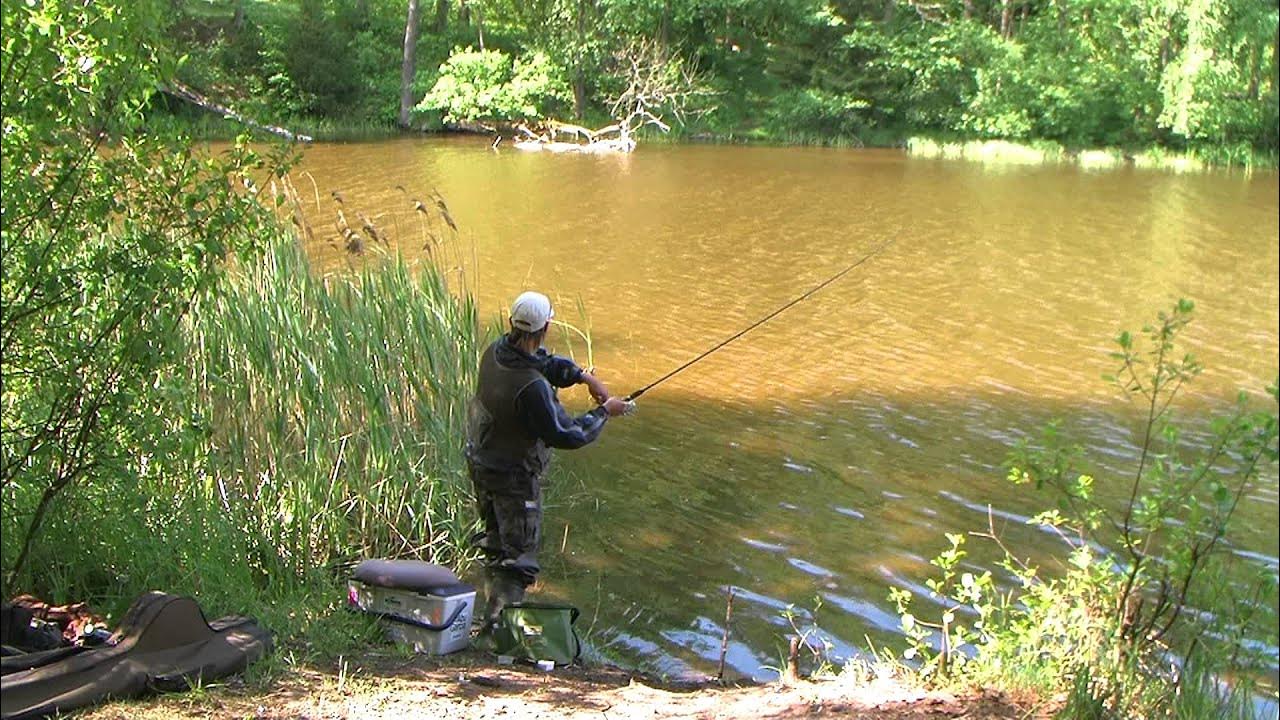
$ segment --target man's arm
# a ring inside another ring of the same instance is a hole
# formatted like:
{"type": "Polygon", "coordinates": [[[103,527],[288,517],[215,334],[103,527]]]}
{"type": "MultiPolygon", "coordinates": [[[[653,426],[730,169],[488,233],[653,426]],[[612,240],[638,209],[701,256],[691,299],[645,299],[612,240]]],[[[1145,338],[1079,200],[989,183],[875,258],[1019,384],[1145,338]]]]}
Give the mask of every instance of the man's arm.
{"type": "Polygon", "coordinates": [[[590,443],[598,437],[610,413],[603,407],[598,407],[576,418],[571,417],[553,396],[549,384],[534,381],[524,388],[516,398],[517,408],[533,433],[544,441],[549,447],[564,449],[577,449],[590,443]]]}
{"type": "Polygon", "coordinates": [[[593,399],[602,404],[611,396],[604,383],[569,359],[564,357],[553,355],[547,355],[542,370],[544,375],[553,386],[560,388],[566,388],[580,383],[586,384],[593,399]]]}
{"type": "Polygon", "coordinates": [[[555,355],[547,354],[541,368],[542,373],[552,385],[558,388],[566,388],[582,382],[585,372],[575,363],[571,359],[555,355]]]}

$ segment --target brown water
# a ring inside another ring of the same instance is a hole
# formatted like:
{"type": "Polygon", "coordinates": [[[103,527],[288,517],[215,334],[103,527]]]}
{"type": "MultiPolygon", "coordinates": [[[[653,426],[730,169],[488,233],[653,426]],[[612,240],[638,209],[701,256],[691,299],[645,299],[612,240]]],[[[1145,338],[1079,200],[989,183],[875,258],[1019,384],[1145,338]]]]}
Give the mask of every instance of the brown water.
{"type": "MultiPolygon", "coordinates": [[[[1117,494],[1133,459],[1134,413],[1100,377],[1114,369],[1106,354],[1118,329],[1137,329],[1182,296],[1197,302],[1197,319],[1185,337],[1208,369],[1186,397],[1188,415],[1224,404],[1239,388],[1258,394],[1277,375],[1280,267],[1277,174],[1201,173],[982,165],[908,158],[894,151],[718,147],[645,147],[626,157],[577,157],[490,150],[482,139],[413,139],[363,144],[322,144],[307,148],[301,166],[319,186],[319,217],[332,217],[331,189],[340,191],[349,216],[359,209],[401,238],[405,253],[420,253],[422,230],[406,199],[440,191],[461,231],[461,242],[445,255],[476,293],[486,318],[499,318],[510,299],[526,288],[540,289],[556,300],[558,317],[590,330],[597,373],[619,394],[640,387],[825,279],[888,239],[895,243],[835,284],[646,394],[636,416],[612,422],[598,445],[560,456],[559,484],[548,512],[542,593],[578,604],[594,646],[608,655],[665,673],[716,671],[729,586],[737,590],[727,666],[741,673],[768,678],[792,629],[785,610],[794,604],[796,625],[830,641],[835,656],[848,657],[872,642],[895,642],[899,624],[886,595],[891,584],[918,592],[947,533],[986,529],[988,503],[1011,544],[1039,558],[1062,550],[1059,541],[1021,521],[1052,504],[1048,496],[1006,482],[1000,465],[1010,445],[1054,418],[1090,449],[1090,466],[1105,493],[1117,494]]],[[[1276,573],[1279,542],[1276,475],[1271,471],[1249,502],[1232,544],[1237,554],[1276,573]]],[[[566,334],[552,339],[552,348],[588,363],[583,342],[566,334]]],[[[312,250],[325,267],[340,268],[348,261],[321,238],[312,250]]],[[[972,540],[974,564],[990,562],[992,549],[972,540]]],[[[585,392],[573,389],[563,397],[571,407],[587,408],[585,392]]],[[[295,171],[299,188],[310,197],[310,179],[295,171]]],[[[1263,642],[1276,661],[1275,637],[1263,642]]]]}

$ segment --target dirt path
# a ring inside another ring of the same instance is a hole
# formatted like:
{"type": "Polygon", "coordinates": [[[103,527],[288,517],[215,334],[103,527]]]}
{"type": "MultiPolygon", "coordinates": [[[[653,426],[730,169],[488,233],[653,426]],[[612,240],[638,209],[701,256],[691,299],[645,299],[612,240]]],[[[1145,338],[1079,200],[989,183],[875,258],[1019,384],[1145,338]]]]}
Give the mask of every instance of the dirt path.
{"type": "Polygon", "coordinates": [[[1050,713],[1030,699],[1016,699],[997,692],[973,692],[955,695],[914,690],[888,678],[859,681],[846,677],[823,681],[725,687],[713,681],[673,685],[612,668],[559,668],[548,673],[531,667],[495,665],[491,656],[466,653],[448,658],[399,658],[374,654],[330,668],[297,668],[267,689],[246,688],[241,682],[148,700],[114,703],[97,708],[82,717],[99,720],[178,718],[228,718],[332,720],[346,719],[395,720],[627,720],[836,717],[881,720],[1005,719],[1048,718],[1050,713]]]}

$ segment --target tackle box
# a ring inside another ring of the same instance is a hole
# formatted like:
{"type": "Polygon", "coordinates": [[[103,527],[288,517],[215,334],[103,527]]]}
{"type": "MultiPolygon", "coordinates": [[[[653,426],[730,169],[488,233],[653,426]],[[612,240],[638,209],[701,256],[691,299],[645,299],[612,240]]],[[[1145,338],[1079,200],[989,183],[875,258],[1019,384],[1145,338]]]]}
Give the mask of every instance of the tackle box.
{"type": "Polygon", "coordinates": [[[476,592],[473,586],[463,583],[447,568],[422,561],[404,560],[366,560],[356,567],[348,581],[348,602],[353,608],[382,617],[392,641],[412,646],[416,653],[443,655],[465,649],[469,644],[476,592]]]}

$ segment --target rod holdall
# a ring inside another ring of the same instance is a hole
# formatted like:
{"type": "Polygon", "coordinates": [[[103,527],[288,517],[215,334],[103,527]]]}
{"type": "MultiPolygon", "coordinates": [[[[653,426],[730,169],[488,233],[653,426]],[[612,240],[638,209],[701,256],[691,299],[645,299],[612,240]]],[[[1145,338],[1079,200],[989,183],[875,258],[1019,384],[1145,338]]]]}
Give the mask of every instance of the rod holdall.
{"type": "Polygon", "coordinates": [[[582,645],[573,625],[581,614],[576,607],[557,604],[524,602],[508,604],[502,609],[497,623],[492,630],[493,650],[496,654],[533,662],[551,660],[557,665],[570,665],[581,657],[582,645]]]}

